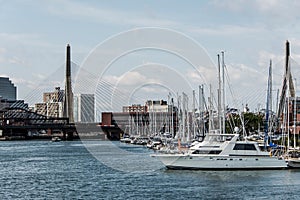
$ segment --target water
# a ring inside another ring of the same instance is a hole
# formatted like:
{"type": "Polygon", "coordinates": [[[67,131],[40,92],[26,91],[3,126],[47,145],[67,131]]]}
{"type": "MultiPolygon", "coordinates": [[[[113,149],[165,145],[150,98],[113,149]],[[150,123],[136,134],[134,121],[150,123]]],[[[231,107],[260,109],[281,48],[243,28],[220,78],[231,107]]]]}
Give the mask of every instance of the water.
{"type": "Polygon", "coordinates": [[[86,142],[92,147],[98,147],[102,145],[108,151],[104,152],[98,148],[98,156],[107,158],[103,164],[90,153],[80,141],[63,142],[53,143],[46,141],[2,141],[0,145],[0,199],[271,199],[299,199],[300,175],[300,170],[232,171],[187,171],[167,170],[158,162],[154,162],[150,156],[151,151],[143,147],[115,143],[113,144],[136,154],[124,155],[118,157],[114,154],[109,154],[110,148],[108,142],[86,142]],[[139,169],[136,173],[128,171],[132,166],[132,162],[139,169]],[[120,165],[126,170],[120,171],[112,168],[120,165]],[[106,160],[110,160],[109,168],[106,160]],[[143,156],[142,161],[136,160],[143,156]]]}

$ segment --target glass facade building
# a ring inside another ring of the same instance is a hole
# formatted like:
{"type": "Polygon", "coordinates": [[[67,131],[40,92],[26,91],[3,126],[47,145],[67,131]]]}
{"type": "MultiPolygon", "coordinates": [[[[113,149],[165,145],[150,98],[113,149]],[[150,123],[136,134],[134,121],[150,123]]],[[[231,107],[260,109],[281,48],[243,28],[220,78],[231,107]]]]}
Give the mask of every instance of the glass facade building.
{"type": "Polygon", "coordinates": [[[74,121],[77,122],[87,123],[91,123],[95,121],[95,99],[94,94],[75,94],[74,97],[74,121]]]}
{"type": "Polygon", "coordinates": [[[16,85],[15,87],[11,80],[8,79],[10,78],[4,77],[0,77],[0,97],[2,97],[2,99],[12,100],[16,100],[17,96],[17,92],[16,85]]]}

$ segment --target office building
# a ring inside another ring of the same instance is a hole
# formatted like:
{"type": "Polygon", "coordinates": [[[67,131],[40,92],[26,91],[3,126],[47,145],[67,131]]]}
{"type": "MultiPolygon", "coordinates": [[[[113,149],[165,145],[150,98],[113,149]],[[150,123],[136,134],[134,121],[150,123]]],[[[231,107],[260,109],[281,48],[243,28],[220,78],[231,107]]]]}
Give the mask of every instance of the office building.
{"type": "Polygon", "coordinates": [[[64,90],[61,90],[60,87],[56,87],[54,91],[52,92],[47,92],[43,94],[43,103],[36,103],[35,105],[35,109],[34,109],[36,113],[41,114],[48,117],[63,117],[63,104],[64,94],[64,90]]]}
{"type": "Polygon", "coordinates": [[[16,85],[15,87],[11,80],[8,79],[10,78],[4,77],[0,77],[0,97],[2,97],[2,99],[12,100],[16,100],[16,95],[17,97],[16,92],[17,92],[16,85]]]}
{"type": "Polygon", "coordinates": [[[75,94],[74,97],[74,121],[77,122],[86,123],[90,123],[95,121],[95,101],[94,94],[75,94]]]}

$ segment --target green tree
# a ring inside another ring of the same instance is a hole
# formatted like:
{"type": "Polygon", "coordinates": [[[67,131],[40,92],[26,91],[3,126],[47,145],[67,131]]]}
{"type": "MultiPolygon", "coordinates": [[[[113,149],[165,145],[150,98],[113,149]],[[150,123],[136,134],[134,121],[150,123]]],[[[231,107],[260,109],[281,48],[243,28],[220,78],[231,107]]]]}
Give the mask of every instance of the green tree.
{"type": "Polygon", "coordinates": [[[229,132],[233,132],[231,131],[235,128],[233,127],[239,127],[240,129],[244,128],[242,126],[242,119],[244,122],[244,127],[247,134],[252,133],[258,130],[258,129],[262,129],[264,128],[263,119],[264,116],[262,115],[249,112],[247,113],[242,113],[242,116],[236,114],[232,114],[228,115],[226,122],[226,131],[229,132]]]}

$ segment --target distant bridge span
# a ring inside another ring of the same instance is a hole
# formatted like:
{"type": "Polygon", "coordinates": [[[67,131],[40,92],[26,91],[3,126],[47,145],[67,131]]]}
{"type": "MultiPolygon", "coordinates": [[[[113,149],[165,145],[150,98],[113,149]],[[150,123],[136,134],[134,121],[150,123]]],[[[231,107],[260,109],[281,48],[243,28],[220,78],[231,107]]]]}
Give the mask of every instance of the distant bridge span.
{"type": "Polygon", "coordinates": [[[76,127],[74,123],[69,123],[69,118],[59,118],[47,117],[27,110],[22,108],[8,108],[1,111],[0,116],[0,130],[2,130],[2,136],[6,136],[11,137],[15,136],[30,137],[31,133],[42,133],[39,131],[42,131],[49,136],[53,136],[53,131],[58,130],[62,132],[64,139],[73,139],[73,136],[77,135],[76,127]]]}

